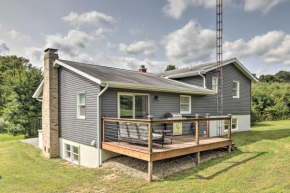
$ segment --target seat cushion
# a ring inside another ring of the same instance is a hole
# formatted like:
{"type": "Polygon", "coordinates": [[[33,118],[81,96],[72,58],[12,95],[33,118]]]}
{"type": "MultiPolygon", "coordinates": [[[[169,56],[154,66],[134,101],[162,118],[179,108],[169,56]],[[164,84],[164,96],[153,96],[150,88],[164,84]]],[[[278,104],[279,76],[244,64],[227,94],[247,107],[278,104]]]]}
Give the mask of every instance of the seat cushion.
{"type": "Polygon", "coordinates": [[[128,134],[129,135],[126,123],[121,122],[120,124],[119,122],[119,128],[120,134],[119,132],[120,136],[118,137],[124,138],[128,138],[128,134]]]}
{"type": "Polygon", "coordinates": [[[162,139],[163,135],[162,137],[162,134],[153,133],[153,137],[152,135],[153,139],[153,140],[160,139],[162,139]]]}
{"type": "Polygon", "coordinates": [[[136,124],[132,123],[128,123],[127,126],[129,131],[129,135],[130,139],[139,139],[138,132],[137,131],[136,124]]]}

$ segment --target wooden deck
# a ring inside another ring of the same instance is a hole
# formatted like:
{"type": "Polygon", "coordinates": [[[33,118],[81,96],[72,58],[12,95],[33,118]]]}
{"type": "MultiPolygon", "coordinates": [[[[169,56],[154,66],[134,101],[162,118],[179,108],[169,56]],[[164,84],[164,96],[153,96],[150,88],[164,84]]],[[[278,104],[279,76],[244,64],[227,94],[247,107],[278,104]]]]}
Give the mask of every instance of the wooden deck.
{"type": "Polygon", "coordinates": [[[174,136],[172,140],[172,144],[165,144],[162,149],[162,145],[153,143],[152,146],[152,153],[150,154],[148,150],[148,146],[146,145],[134,144],[126,142],[119,142],[115,141],[109,142],[102,142],[102,148],[110,151],[128,156],[147,161],[156,161],[189,154],[203,151],[210,150],[222,147],[228,147],[232,145],[232,140],[227,138],[219,138],[199,137],[199,146],[195,142],[195,136],[191,135],[185,135],[181,136],[174,136]]]}

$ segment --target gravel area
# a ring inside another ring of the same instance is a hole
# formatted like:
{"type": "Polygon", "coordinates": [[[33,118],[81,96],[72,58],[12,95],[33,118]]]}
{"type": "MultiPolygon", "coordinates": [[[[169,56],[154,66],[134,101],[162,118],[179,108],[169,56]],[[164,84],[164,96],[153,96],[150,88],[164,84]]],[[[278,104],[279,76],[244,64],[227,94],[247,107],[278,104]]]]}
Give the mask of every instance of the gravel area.
{"type": "MultiPolygon", "coordinates": [[[[196,166],[196,154],[191,154],[189,155],[183,156],[175,158],[167,159],[165,160],[155,161],[153,165],[153,180],[158,180],[163,179],[177,172],[196,166]]],[[[148,162],[133,158],[125,156],[120,156],[113,158],[106,161],[102,164],[102,167],[107,167],[114,171],[118,172],[120,171],[126,174],[137,177],[147,179],[147,170],[148,162]]],[[[214,150],[209,151],[201,152],[201,161],[202,163],[210,160],[227,154],[229,152],[225,149],[220,149],[214,150]]]]}
{"type": "Polygon", "coordinates": [[[25,139],[21,140],[22,142],[30,144],[36,147],[39,147],[39,139],[37,138],[28,138],[30,139],[25,139]]]}

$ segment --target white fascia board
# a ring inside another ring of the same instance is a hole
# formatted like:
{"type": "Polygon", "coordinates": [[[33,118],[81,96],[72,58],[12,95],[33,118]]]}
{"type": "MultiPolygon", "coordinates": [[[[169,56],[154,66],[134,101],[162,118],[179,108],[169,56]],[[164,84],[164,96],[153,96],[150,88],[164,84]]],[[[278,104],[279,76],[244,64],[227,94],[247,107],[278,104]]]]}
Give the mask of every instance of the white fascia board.
{"type": "Polygon", "coordinates": [[[102,84],[102,81],[101,80],[96,78],[81,71],[77,69],[72,67],[69,65],[65,64],[65,63],[58,60],[54,60],[56,61],[54,62],[53,67],[58,68],[60,66],[62,66],[82,76],[89,79],[90,80],[99,84],[102,84]]]}
{"type": "Polygon", "coordinates": [[[192,71],[184,73],[181,73],[172,75],[164,76],[167,78],[171,78],[169,79],[174,78],[184,78],[186,77],[199,75],[199,73],[203,74],[207,73],[203,70],[199,71],[192,71]]]}
{"type": "Polygon", "coordinates": [[[216,94],[214,91],[206,89],[188,88],[189,89],[177,87],[163,87],[146,85],[136,84],[132,84],[117,82],[104,82],[100,85],[104,87],[107,83],[110,85],[110,88],[114,88],[133,89],[137,90],[154,91],[164,92],[173,93],[188,94],[205,95],[216,94]]]}
{"type": "Polygon", "coordinates": [[[37,97],[38,99],[41,93],[42,93],[44,84],[44,80],[42,80],[42,81],[35,92],[34,93],[32,97],[37,99],[37,97]]]}
{"type": "MultiPolygon", "coordinates": [[[[225,66],[232,63],[244,74],[250,79],[255,82],[259,82],[258,81],[244,66],[235,58],[235,59],[230,60],[224,63],[223,62],[223,66],[225,66]]],[[[213,68],[206,69],[206,72],[208,72],[212,70],[216,69],[216,67],[211,67],[213,68]]]]}

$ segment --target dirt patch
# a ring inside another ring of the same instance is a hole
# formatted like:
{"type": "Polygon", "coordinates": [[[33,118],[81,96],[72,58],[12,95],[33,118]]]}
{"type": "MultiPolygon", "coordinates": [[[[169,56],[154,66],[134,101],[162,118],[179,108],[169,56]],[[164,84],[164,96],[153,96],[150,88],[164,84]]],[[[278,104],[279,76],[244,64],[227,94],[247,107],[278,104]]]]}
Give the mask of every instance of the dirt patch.
{"type": "MultiPolygon", "coordinates": [[[[154,162],[153,171],[153,179],[158,180],[163,179],[177,172],[196,166],[196,154],[191,154],[184,156],[164,160],[156,161],[154,162]]],[[[106,161],[102,164],[102,167],[106,167],[117,172],[122,172],[128,175],[133,176],[140,178],[147,179],[147,168],[148,162],[133,158],[125,156],[120,156],[113,158],[106,161]]],[[[201,161],[202,163],[210,160],[227,154],[227,149],[218,149],[209,151],[201,152],[201,161]]]]}

